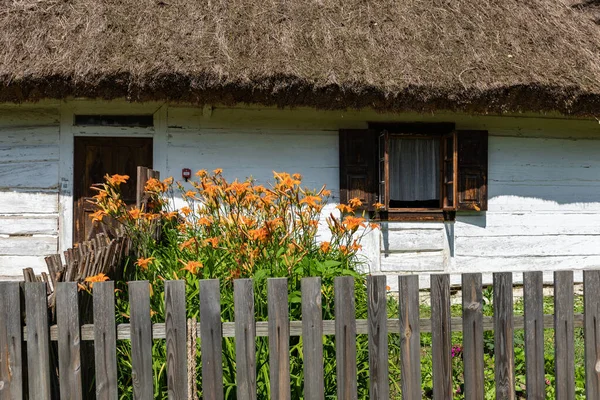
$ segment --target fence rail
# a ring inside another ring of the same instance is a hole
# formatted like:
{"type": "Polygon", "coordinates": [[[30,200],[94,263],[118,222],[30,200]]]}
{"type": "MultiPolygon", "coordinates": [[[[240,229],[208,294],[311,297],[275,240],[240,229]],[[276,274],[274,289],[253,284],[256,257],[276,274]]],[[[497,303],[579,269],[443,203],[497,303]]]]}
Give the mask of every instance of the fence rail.
{"type": "Polygon", "coordinates": [[[153,397],[152,339],[166,339],[167,359],[167,381],[170,399],[191,399],[189,375],[189,335],[200,338],[204,399],[223,399],[222,337],[236,337],[237,399],[256,399],[256,337],[268,336],[271,393],[279,399],[290,399],[290,368],[289,337],[302,336],[306,400],[323,399],[323,335],[336,335],[337,394],[339,399],[357,398],[356,334],[368,334],[370,399],[389,399],[388,356],[388,333],[400,334],[401,389],[404,398],[421,398],[420,333],[431,332],[433,364],[433,399],[452,399],[451,332],[463,332],[465,399],[484,399],[483,336],[486,330],[494,330],[496,398],[515,399],[514,329],[525,329],[526,382],[528,398],[544,398],[544,328],[555,329],[556,388],[557,398],[575,399],[574,366],[574,327],[584,328],[586,387],[586,398],[600,398],[600,320],[600,271],[584,271],[584,314],[574,314],[573,275],[570,271],[556,272],[554,282],[554,315],[543,315],[543,288],[541,271],[524,273],[524,316],[513,316],[512,273],[495,273],[493,284],[493,317],[484,317],[481,273],[462,274],[462,318],[452,318],[450,312],[450,278],[445,274],[431,276],[431,319],[419,318],[418,276],[399,276],[398,319],[387,318],[386,277],[370,275],[367,279],[367,320],[355,318],[354,280],[349,277],[335,278],[335,320],[322,321],[321,284],[320,278],[304,278],[301,283],[303,321],[289,321],[286,278],[268,279],[268,321],[255,321],[253,282],[247,279],[234,280],[235,322],[221,322],[219,283],[216,279],[200,281],[200,322],[186,320],[185,282],[165,281],[165,323],[151,323],[149,283],[145,281],[129,282],[130,324],[115,324],[114,282],[95,282],[93,290],[93,324],[80,324],[77,285],[71,281],[56,285],[57,325],[48,326],[46,282],[17,283],[0,281],[0,399],[51,399],[51,358],[58,357],[60,397],[64,399],[83,399],[80,355],[82,341],[94,341],[96,395],[98,399],[118,399],[116,340],[131,340],[133,389],[134,398],[147,399],[153,397]]]}

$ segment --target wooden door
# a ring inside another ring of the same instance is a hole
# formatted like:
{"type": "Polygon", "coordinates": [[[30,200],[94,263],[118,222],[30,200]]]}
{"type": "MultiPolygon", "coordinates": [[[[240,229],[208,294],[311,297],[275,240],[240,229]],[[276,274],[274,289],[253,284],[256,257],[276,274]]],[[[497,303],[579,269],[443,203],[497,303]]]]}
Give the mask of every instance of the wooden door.
{"type": "Polygon", "coordinates": [[[152,169],[152,138],[97,137],[76,137],[74,144],[74,210],[73,243],[79,243],[88,239],[95,233],[102,230],[98,223],[92,223],[90,214],[96,210],[89,201],[98,192],[91,189],[92,185],[104,182],[104,176],[115,174],[127,175],[130,177],[127,183],[121,185],[123,198],[126,204],[135,204],[136,198],[136,175],[137,166],[145,166],[152,169]]]}

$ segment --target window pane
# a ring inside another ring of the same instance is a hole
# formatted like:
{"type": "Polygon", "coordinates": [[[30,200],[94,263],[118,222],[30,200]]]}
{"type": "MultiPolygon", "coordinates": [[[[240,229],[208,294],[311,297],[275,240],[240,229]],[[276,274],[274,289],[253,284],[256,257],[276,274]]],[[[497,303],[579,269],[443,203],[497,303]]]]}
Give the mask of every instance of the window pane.
{"type": "Polygon", "coordinates": [[[440,204],[440,140],[436,139],[406,138],[390,137],[389,162],[390,184],[390,208],[438,208],[440,204]]]}

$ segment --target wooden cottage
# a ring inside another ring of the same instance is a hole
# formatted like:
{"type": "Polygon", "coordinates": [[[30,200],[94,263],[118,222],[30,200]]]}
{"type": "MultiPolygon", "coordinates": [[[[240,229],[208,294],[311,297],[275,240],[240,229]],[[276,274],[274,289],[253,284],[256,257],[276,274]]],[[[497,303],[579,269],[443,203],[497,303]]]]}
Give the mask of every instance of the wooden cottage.
{"type": "Polygon", "coordinates": [[[254,177],[263,182],[271,179],[273,170],[302,173],[306,186],[329,186],[336,202],[359,196],[367,204],[384,203],[380,230],[362,243],[372,273],[446,272],[581,268],[600,266],[600,7],[588,0],[419,1],[305,0],[293,1],[257,1],[125,0],[117,2],[82,0],[19,0],[0,4],[0,278],[19,277],[23,267],[45,268],[43,257],[70,247],[89,231],[86,203],[90,186],[108,172],[134,175],[135,165],[147,165],[179,180],[183,169],[222,168],[228,178],[254,177]]]}

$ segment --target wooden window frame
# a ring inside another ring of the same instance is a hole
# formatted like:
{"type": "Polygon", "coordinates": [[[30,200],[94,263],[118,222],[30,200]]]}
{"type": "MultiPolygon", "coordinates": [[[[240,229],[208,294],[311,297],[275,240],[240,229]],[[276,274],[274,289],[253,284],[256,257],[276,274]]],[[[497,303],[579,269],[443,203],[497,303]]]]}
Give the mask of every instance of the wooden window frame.
{"type": "MultiPolygon", "coordinates": [[[[431,125],[432,132],[416,132],[409,128],[402,129],[404,124],[399,124],[401,129],[383,129],[378,132],[378,163],[379,183],[378,201],[386,206],[377,213],[378,219],[392,221],[446,221],[455,219],[457,192],[457,138],[455,129],[445,131],[438,126],[431,125]],[[388,205],[390,200],[389,145],[391,137],[398,137],[408,139],[434,139],[439,140],[440,148],[439,152],[440,184],[440,203],[438,208],[392,208],[388,205]],[[448,138],[452,138],[452,170],[452,206],[448,205],[445,158],[446,143],[448,138]],[[380,149],[383,137],[384,148],[383,153],[380,149]],[[381,176],[383,162],[384,177],[381,176]],[[383,186],[385,193],[380,193],[383,186]]],[[[420,130],[427,130],[427,124],[422,124],[420,130]]]]}

